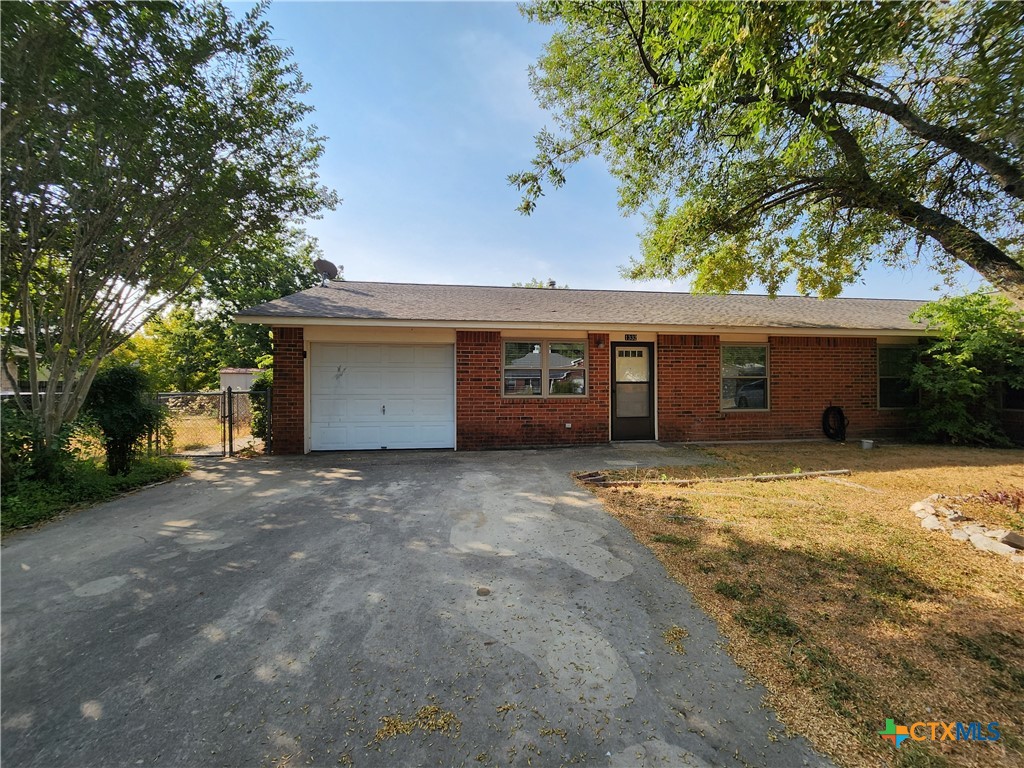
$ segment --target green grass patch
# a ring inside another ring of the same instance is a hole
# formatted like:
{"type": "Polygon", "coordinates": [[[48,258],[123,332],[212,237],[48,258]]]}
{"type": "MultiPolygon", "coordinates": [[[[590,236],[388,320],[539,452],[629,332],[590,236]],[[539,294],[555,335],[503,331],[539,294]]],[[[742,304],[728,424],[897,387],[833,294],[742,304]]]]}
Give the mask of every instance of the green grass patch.
{"type": "Polygon", "coordinates": [[[696,538],[692,537],[682,537],[670,534],[658,534],[653,537],[653,541],[660,543],[665,543],[680,547],[693,548],[697,546],[698,542],[696,538]]]}
{"type": "Polygon", "coordinates": [[[30,526],[54,517],[74,507],[99,503],[136,488],[178,476],[185,472],[189,465],[185,460],[162,458],[138,458],[127,475],[110,476],[100,461],[78,460],[68,465],[63,479],[59,482],[48,482],[36,480],[20,480],[4,484],[0,514],[0,527],[4,531],[30,526]]]}
{"type": "Polygon", "coordinates": [[[791,620],[780,605],[756,605],[746,607],[734,614],[734,619],[751,634],[757,636],[766,636],[771,634],[783,636],[796,636],[799,631],[797,624],[791,620]]]}
{"type": "Polygon", "coordinates": [[[761,596],[762,592],[760,585],[753,583],[743,584],[739,582],[732,581],[720,580],[715,583],[714,587],[714,591],[719,594],[730,599],[741,602],[751,602],[761,596]]]}

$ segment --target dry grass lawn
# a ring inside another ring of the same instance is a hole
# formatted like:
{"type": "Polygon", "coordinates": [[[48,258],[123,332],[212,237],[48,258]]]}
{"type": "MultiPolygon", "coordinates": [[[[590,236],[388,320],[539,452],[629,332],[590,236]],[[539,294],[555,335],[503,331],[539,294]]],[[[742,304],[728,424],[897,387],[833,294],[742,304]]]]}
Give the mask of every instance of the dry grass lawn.
{"type": "MultiPolygon", "coordinates": [[[[1024,486],[1024,454],[1020,451],[888,445],[863,451],[858,444],[782,443],[734,446],[709,451],[723,462],[712,467],[670,468],[641,472],[648,478],[722,476],[849,468],[851,477],[773,482],[708,482],[689,487],[658,485],[597,489],[609,510],[658,556],[672,576],[689,587],[698,602],[716,619],[736,659],[768,687],[771,704],[792,731],[802,733],[843,766],[1024,766],[1024,566],[923,529],[907,506],[931,494],[968,495],[983,491],[1020,491],[1024,486]],[[877,735],[889,717],[906,726],[918,721],[999,722],[1002,739],[997,742],[908,741],[897,751],[877,735]]],[[[1024,510],[995,503],[970,504],[969,516],[991,525],[1024,529],[1024,510]]],[[[633,472],[618,472],[620,479],[634,479],[633,472]]]]}

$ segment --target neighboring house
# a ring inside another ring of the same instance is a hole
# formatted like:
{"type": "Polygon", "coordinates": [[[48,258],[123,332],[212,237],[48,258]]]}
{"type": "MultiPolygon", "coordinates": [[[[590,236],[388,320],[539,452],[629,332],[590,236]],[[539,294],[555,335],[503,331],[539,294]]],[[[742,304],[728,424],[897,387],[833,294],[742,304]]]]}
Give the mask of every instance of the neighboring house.
{"type": "MultiPolygon", "coordinates": [[[[28,359],[29,355],[28,351],[24,348],[13,344],[10,348],[10,357],[4,360],[5,374],[0,382],[0,389],[4,395],[12,395],[22,391],[22,382],[20,378],[18,360],[20,358],[28,359]]],[[[41,383],[41,388],[45,389],[45,385],[50,375],[50,368],[40,364],[37,368],[37,374],[41,383]]],[[[35,356],[37,360],[42,358],[41,352],[36,352],[35,356]]]]}
{"type": "Polygon", "coordinates": [[[278,453],[349,449],[444,448],[472,449],[600,443],[623,440],[706,441],[820,437],[822,411],[831,404],[845,409],[851,437],[893,435],[904,427],[905,408],[915,397],[907,387],[905,355],[927,333],[908,317],[923,301],[746,296],[706,296],[661,292],[572,290],[348,282],[332,282],[244,311],[237,321],[270,325],[274,336],[273,446],[278,453]]]}
{"type": "Polygon", "coordinates": [[[245,391],[249,390],[254,379],[262,370],[258,368],[223,368],[219,370],[220,390],[223,391],[229,387],[234,391],[245,391]]]}

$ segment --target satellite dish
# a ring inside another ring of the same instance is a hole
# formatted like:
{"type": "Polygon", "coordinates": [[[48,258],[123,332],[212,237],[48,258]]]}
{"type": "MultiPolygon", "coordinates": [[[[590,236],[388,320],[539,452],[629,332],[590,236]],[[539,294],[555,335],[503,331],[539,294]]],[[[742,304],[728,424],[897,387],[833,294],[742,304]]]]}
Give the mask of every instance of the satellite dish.
{"type": "Polygon", "coordinates": [[[338,268],[332,263],[323,259],[316,259],[314,262],[314,267],[320,275],[324,284],[338,276],[338,268]]]}

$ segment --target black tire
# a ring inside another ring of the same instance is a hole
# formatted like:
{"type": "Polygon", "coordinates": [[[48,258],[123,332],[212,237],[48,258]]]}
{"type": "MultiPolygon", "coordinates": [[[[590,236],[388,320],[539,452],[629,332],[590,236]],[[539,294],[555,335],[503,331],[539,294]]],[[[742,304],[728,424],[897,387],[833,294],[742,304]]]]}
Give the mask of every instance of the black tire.
{"type": "Polygon", "coordinates": [[[849,423],[845,416],[841,407],[835,406],[829,406],[824,411],[822,417],[822,428],[825,435],[830,439],[840,442],[844,442],[846,438],[846,429],[849,423]]]}

